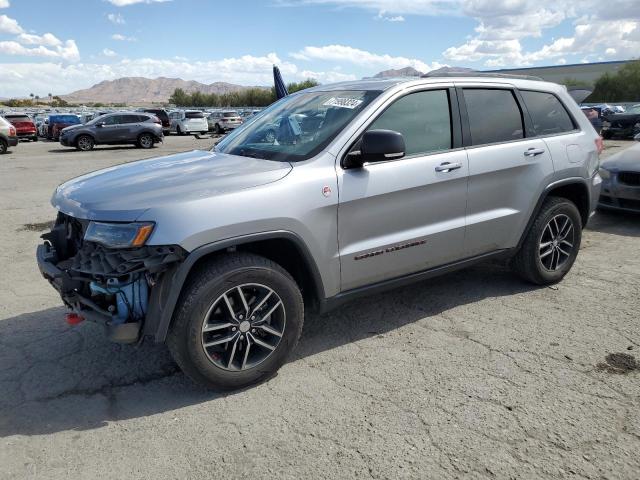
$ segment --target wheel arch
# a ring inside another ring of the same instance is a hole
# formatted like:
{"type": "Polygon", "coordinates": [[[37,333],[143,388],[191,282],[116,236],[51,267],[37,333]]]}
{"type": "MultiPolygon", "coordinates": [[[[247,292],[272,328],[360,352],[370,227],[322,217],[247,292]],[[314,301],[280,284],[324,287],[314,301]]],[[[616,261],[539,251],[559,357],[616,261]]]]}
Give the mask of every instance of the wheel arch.
{"type": "Polygon", "coordinates": [[[548,185],[540,196],[524,231],[521,236],[517,249],[521,247],[543,204],[546,199],[551,196],[565,198],[573,202],[579,210],[582,222],[582,229],[586,226],[590,213],[591,198],[587,180],[581,177],[573,177],[560,180],[552,183],[548,185]]]}
{"type": "Polygon", "coordinates": [[[181,264],[165,273],[159,283],[152,291],[144,328],[144,336],[153,336],[156,342],[164,342],[173,321],[173,316],[184,286],[198,267],[208,260],[229,251],[249,252],[266,257],[282,266],[296,281],[302,292],[305,304],[313,309],[318,308],[324,299],[324,285],[315,261],[303,241],[297,234],[287,231],[273,231],[233,238],[205,245],[193,250],[181,264]]]}

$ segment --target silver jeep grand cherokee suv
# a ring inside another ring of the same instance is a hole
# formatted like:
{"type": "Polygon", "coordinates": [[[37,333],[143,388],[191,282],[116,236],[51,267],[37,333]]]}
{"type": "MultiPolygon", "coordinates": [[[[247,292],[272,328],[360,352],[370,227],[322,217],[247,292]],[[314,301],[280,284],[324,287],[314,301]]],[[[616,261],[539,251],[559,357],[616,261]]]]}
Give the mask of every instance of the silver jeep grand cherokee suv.
{"type": "Polygon", "coordinates": [[[578,255],[582,231],[598,200],[601,180],[598,174],[601,140],[563,86],[520,78],[465,76],[363,81],[320,86],[285,97],[235,130],[210,151],[194,151],[121,165],[78,177],[57,187],[51,202],[59,212],[54,229],[44,235],[36,254],[41,272],[60,293],[70,312],[67,319],[72,324],[87,319],[104,325],[111,339],[119,342],[166,341],[177,363],[193,380],[215,388],[237,388],[260,381],[277,371],[298,342],[306,311],[326,311],[351,298],[438,275],[492,257],[509,257],[515,271],[528,281],[544,286],[562,280],[578,255]],[[275,138],[263,134],[275,126],[275,138]]]}

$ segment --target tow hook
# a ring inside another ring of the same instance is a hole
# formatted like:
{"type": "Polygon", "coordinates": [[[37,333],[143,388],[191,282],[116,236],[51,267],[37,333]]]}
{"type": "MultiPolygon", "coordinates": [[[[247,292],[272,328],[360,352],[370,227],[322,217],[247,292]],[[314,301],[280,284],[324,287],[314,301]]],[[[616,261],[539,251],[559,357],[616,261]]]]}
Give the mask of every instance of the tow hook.
{"type": "Polygon", "coordinates": [[[66,323],[69,325],[77,325],[84,321],[85,319],[84,317],[74,312],[70,312],[66,314],[66,323]]]}

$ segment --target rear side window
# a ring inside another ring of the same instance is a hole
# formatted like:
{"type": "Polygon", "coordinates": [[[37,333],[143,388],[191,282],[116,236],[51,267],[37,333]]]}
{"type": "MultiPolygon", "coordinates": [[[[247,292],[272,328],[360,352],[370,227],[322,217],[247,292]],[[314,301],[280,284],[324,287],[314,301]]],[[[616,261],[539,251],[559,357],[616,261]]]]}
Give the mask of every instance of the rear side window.
{"type": "Polygon", "coordinates": [[[490,89],[463,89],[469,121],[472,144],[479,145],[516,140],[524,138],[522,113],[512,90],[490,89]]]}
{"type": "Polygon", "coordinates": [[[145,121],[142,119],[147,118],[137,115],[122,115],[120,116],[120,120],[118,123],[122,124],[126,124],[137,123],[141,121],[145,121]]]}
{"type": "Polygon", "coordinates": [[[405,151],[406,156],[415,155],[450,149],[452,145],[452,135],[450,111],[448,92],[444,90],[430,90],[407,95],[399,99],[383,112],[381,116],[372,123],[367,130],[382,129],[393,130],[403,134],[406,146],[405,151]]]}
{"type": "Polygon", "coordinates": [[[564,106],[555,95],[544,92],[529,91],[521,90],[521,94],[527,109],[533,122],[534,129],[537,135],[549,135],[572,131],[576,128],[573,121],[564,106]]]}
{"type": "Polygon", "coordinates": [[[6,117],[9,121],[16,122],[31,122],[31,120],[29,117],[25,116],[8,116],[6,117]]]}

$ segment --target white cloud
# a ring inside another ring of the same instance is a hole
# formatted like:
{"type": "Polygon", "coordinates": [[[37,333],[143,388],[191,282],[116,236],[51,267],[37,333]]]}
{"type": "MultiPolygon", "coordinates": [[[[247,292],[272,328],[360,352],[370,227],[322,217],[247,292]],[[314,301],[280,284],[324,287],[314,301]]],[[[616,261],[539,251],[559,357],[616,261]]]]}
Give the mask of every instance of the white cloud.
{"type": "Polygon", "coordinates": [[[110,12],[107,16],[107,18],[111,23],[121,25],[125,24],[126,22],[123,16],[119,13],[115,14],[110,12]]]}
{"type": "Polygon", "coordinates": [[[0,0],[0,8],[8,8],[10,5],[9,0],[0,0]]]}
{"type": "Polygon", "coordinates": [[[305,79],[310,78],[314,79],[322,83],[331,83],[345,81],[355,80],[357,79],[356,75],[342,73],[334,70],[325,72],[320,70],[320,72],[308,70],[301,71],[299,76],[305,79]]]}
{"type": "Polygon", "coordinates": [[[640,38],[633,38],[633,32],[640,26],[640,12],[636,0],[610,0],[605,3],[598,0],[583,0],[578,7],[570,0],[463,0],[463,13],[476,19],[478,23],[474,35],[463,44],[446,49],[443,53],[444,58],[459,61],[484,61],[486,66],[524,66],[570,56],[589,56],[597,60],[604,54],[621,58],[634,58],[640,50],[640,38]],[[553,39],[537,49],[527,51],[522,44],[522,39],[540,37],[547,30],[558,26],[567,21],[573,21],[573,34],[553,39]]]}
{"type": "Polygon", "coordinates": [[[68,40],[64,43],[53,48],[49,48],[42,45],[31,48],[25,46],[15,41],[0,41],[0,51],[6,55],[15,55],[35,57],[57,58],[69,61],[77,61],[80,57],[77,46],[73,40],[68,40]]]}
{"type": "Polygon", "coordinates": [[[16,20],[11,18],[6,15],[0,15],[0,33],[14,34],[18,34],[23,33],[23,30],[16,20]]]}
{"type": "Polygon", "coordinates": [[[276,4],[283,6],[324,5],[335,6],[342,8],[361,8],[376,12],[383,11],[396,15],[436,15],[445,13],[453,13],[459,10],[459,5],[462,0],[276,0],[276,4]]]}
{"type": "Polygon", "coordinates": [[[103,48],[102,54],[107,57],[116,57],[117,55],[117,53],[111,49],[105,48],[104,50],[103,48]]]}
{"type": "Polygon", "coordinates": [[[17,36],[17,41],[25,45],[42,45],[50,47],[56,47],[62,45],[62,41],[50,33],[46,33],[41,36],[33,34],[23,33],[17,36]]]}
{"type": "Polygon", "coordinates": [[[172,0],[107,0],[107,1],[115,6],[121,7],[130,5],[143,3],[145,4],[160,3],[164,3],[172,0]]]}
{"type": "Polygon", "coordinates": [[[370,68],[396,68],[412,67],[422,72],[427,72],[431,70],[439,68],[444,65],[435,62],[430,65],[420,60],[402,57],[396,57],[386,54],[377,54],[347,46],[341,45],[328,45],[323,47],[307,46],[298,52],[291,53],[292,57],[299,60],[318,60],[349,63],[370,68]]]}
{"type": "Polygon", "coordinates": [[[114,40],[119,41],[128,41],[130,42],[137,41],[137,38],[132,36],[130,37],[124,35],[118,34],[114,34],[110,37],[114,40]]]}
{"type": "Polygon", "coordinates": [[[387,15],[387,11],[382,10],[378,12],[378,13],[374,18],[378,20],[382,20],[390,22],[404,22],[405,20],[404,16],[400,15],[392,16],[387,15]]]}
{"type": "Polygon", "coordinates": [[[277,63],[286,82],[302,80],[311,76],[322,82],[353,79],[350,75],[343,76],[338,72],[314,72],[300,69],[293,63],[282,60],[274,53],[259,57],[248,55],[211,61],[163,60],[147,58],[129,59],[116,59],[110,63],[76,63],[68,64],[51,61],[39,63],[23,63],[3,64],[0,70],[0,81],[3,96],[21,96],[26,91],[52,91],[56,94],[65,94],[80,89],[87,88],[99,82],[129,76],[137,76],[151,78],[163,77],[180,78],[208,83],[223,81],[245,85],[273,85],[272,66],[277,63]]]}

